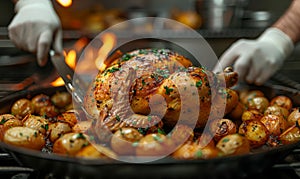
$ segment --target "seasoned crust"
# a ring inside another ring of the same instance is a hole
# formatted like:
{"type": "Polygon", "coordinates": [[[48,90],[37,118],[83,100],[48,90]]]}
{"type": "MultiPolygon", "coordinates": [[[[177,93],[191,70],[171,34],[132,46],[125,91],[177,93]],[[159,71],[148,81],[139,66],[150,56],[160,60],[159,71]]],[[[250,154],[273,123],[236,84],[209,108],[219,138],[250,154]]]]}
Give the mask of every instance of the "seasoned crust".
{"type": "MultiPolygon", "coordinates": [[[[114,131],[121,127],[132,126],[128,124],[129,119],[134,115],[140,116],[142,123],[147,126],[143,116],[154,116],[158,119],[162,119],[163,125],[175,125],[179,119],[180,115],[187,116],[184,122],[188,125],[199,127],[204,127],[210,114],[212,101],[215,95],[211,90],[211,86],[218,87],[221,78],[217,75],[200,67],[193,66],[190,60],[181,55],[167,49],[140,49],[125,54],[117,59],[113,60],[111,64],[106,64],[106,69],[99,71],[94,83],[90,90],[93,93],[91,98],[86,97],[86,103],[95,103],[97,110],[91,108],[92,113],[100,119],[102,125],[103,123],[110,129],[114,131]],[[195,97],[199,97],[198,105],[189,101],[195,101],[195,97]],[[195,124],[194,116],[198,116],[198,119],[195,124]]],[[[233,72],[228,70],[227,76],[223,77],[227,81],[238,76],[233,72]]]]}

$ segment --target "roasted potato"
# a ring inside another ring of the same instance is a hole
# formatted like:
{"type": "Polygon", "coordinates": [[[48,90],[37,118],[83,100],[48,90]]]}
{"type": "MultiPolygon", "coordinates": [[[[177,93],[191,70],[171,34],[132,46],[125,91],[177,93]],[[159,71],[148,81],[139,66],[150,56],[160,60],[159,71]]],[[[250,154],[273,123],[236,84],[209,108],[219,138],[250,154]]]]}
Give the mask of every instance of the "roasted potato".
{"type": "Polygon", "coordinates": [[[208,133],[203,133],[199,135],[199,136],[195,141],[195,143],[201,147],[201,148],[208,147],[215,147],[215,140],[214,142],[213,137],[210,133],[206,132],[208,133]]]}
{"type": "Polygon", "coordinates": [[[152,133],[154,134],[148,134],[141,139],[137,144],[136,151],[136,155],[139,156],[166,156],[168,155],[175,150],[176,147],[175,146],[172,140],[165,136],[165,135],[157,133],[152,133]]]}
{"type": "MultiPolygon", "coordinates": [[[[75,157],[94,158],[112,158],[116,159],[129,156],[144,157],[164,157],[169,155],[177,159],[207,159],[225,156],[230,156],[246,154],[251,152],[250,150],[261,147],[271,147],[300,142],[300,109],[293,106],[291,99],[286,96],[276,96],[269,101],[260,90],[244,91],[240,92],[227,88],[213,92],[206,81],[211,78],[218,78],[218,74],[213,74],[207,70],[204,74],[203,68],[192,67],[188,69],[189,77],[185,71],[167,79],[162,76],[157,76],[148,74],[140,76],[130,89],[129,99],[134,103],[122,105],[138,112],[120,118],[119,114],[123,114],[123,108],[115,110],[113,103],[121,99],[111,98],[109,91],[111,90],[109,83],[104,82],[98,85],[108,85],[93,95],[105,95],[95,103],[95,96],[85,99],[88,106],[99,105],[94,108],[90,107],[88,111],[95,110],[93,115],[100,119],[95,121],[85,121],[80,119],[81,115],[74,110],[67,110],[72,104],[72,96],[66,92],[58,92],[51,96],[41,94],[29,99],[22,98],[14,103],[11,109],[12,114],[6,114],[0,115],[0,141],[10,144],[31,149],[40,150],[51,148],[53,153],[75,157]],[[194,100],[199,94],[200,106],[191,103],[181,104],[181,97],[189,100],[194,100]],[[183,85],[179,87],[171,78],[182,84],[188,85],[191,89],[183,85]],[[178,121],[181,113],[185,120],[178,121]],[[98,111],[99,106],[104,107],[103,111],[98,111]],[[104,142],[105,146],[99,145],[99,141],[104,142]],[[199,122],[192,120],[195,115],[199,122]],[[199,91],[192,92],[193,87],[199,91]],[[179,94],[181,90],[186,92],[179,94]],[[193,80],[189,81],[190,76],[193,80]]],[[[113,72],[108,71],[109,76],[113,75],[113,72]]],[[[119,65],[116,61],[115,67],[119,65]]],[[[231,83],[235,81],[225,81],[231,83]]]]}
{"type": "Polygon", "coordinates": [[[249,142],[247,138],[239,134],[235,133],[236,134],[231,134],[227,135],[220,139],[216,146],[224,155],[237,155],[246,154],[250,152],[250,146],[249,142]]]}
{"type": "Polygon", "coordinates": [[[79,132],[83,133],[87,131],[91,126],[92,122],[90,121],[79,121],[72,127],[72,131],[75,132],[79,132]]]}
{"type": "Polygon", "coordinates": [[[89,140],[88,142],[87,136],[81,133],[69,133],[65,134],[54,142],[53,147],[53,152],[55,153],[62,154],[66,155],[73,156],[83,148],[88,145],[89,145],[89,140]]]}
{"type": "Polygon", "coordinates": [[[239,100],[238,98],[238,94],[235,90],[228,88],[226,88],[226,103],[225,114],[227,114],[233,110],[238,104],[239,100]]]}
{"type": "MultiPolygon", "coordinates": [[[[238,104],[238,95],[236,91],[228,88],[220,90],[219,90],[215,96],[214,95],[212,110],[212,115],[219,118],[231,112],[238,104]],[[225,111],[224,109],[225,106],[225,111]]],[[[200,108],[201,110],[201,107],[200,108]]]]}
{"type": "Polygon", "coordinates": [[[240,93],[240,100],[244,105],[248,105],[248,102],[254,98],[257,97],[264,97],[264,93],[262,91],[258,90],[252,90],[250,91],[244,91],[240,93]]]}
{"type": "Polygon", "coordinates": [[[287,119],[289,115],[289,111],[285,108],[280,106],[271,106],[267,107],[267,108],[264,113],[264,115],[272,114],[273,115],[281,116],[285,119],[287,119]]]}
{"type": "Polygon", "coordinates": [[[14,103],[11,108],[11,113],[17,117],[17,118],[21,119],[27,115],[28,114],[30,114],[34,113],[34,108],[30,100],[29,100],[25,98],[21,98],[23,99],[20,99],[15,102],[14,103]]]}
{"type": "Polygon", "coordinates": [[[298,120],[300,123],[300,108],[296,108],[298,109],[293,110],[290,114],[287,119],[287,124],[289,127],[295,125],[298,120]]]}
{"type": "Polygon", "coordinates": [[[297,123],[290,127],[282,133],[279,137],[279,141],[283,144],[290,144],[295,143],[299,141],[300,141],[300,131],[299,124],[297,123]]]}
{"type": "Polygon", "coordinates": [[[265,113],[264,112],[267,108],[269,106],[269,102],[267,98],[265,97],[255,97],[251,99],[248,102],[248,109],[253,109],[257,110],[261,113],[265,113]]]}
{"type": "Polygon", "coordinates": [[[5,131],[9,129],[10,128],[18,126],[22,126],[23,124],[18,118],[11,114],[3,114],[1,115],[0,116],[0,141],[2,141],[4,136],[5,131]]]}
{"type": "Polygon", "coordinates": [[[99,158],[108,159],[108,157],[116,159],[117,158],[117,154],[113,152],[113,151],[106,147],[100,146],[102,145],[92,144],[87,145],[89,146],[84,147],[79,151],[76,153],[76,157],[90,158],[99,158]]]}
{"type": "Polygon", "coordinates": [[[0,125],[0,141],[3,141],[4,136],[5,132],[3,125],[0,125]]]}
{"type": "Polygon", "coordinates": [[[187,125],[177,124],[173,129],[168,135],[173,141],[175,145],[180,145],[186,142],[191,141],[193,140],[194,134],[193,129],[187,125]]]}
{"type": "Polygon", "coordinates": [[[209,125],[210,132],[213,137],[215,141],[218,141],[223,137],[229,134],[233,134],[237,132],[237,128],[234,122],[233,122],[229,119],[216,119],[218,120],[213,120],[209,125]]]}
{"type": "Polygon", "coordinates": [[[200,146],[195,143],[185,143],[180,147],[173,153],[172,154],[173,157],[177,159],[207,159],[214,158],[220,155],[220,151],[218,150],[213,146],[200,147],[200,146]]]}
{"type": "Polygon", "coordinates": [[[240,89],[239,91],[238,89],[239,100],[243,105],[247,104],[243,101],[245,101],[247,102],[247,99],[245,99],[249,93],[250,92],[249,89],[240,89]]]}
{"type": "Polygon", "coordinates": [[[135,154],[135,147],[136,147],[138,142],[140,141],[143,136],[139,131],[133,128],[120,128],[119,130],[114,133],[111,139],[111,144],[110,142],[113,151],[120,155],[131,155],[135,154]]]}
{"type": "Polygon", "coordinates": [[[49,118],[52,118],[58,115],[59,113],[59,109],[58,109],[53,105],[48,105],[50,106],[45,106],[40,108],[39,115],[42,116],[49,118]]]}
{"type": "Polygon", "coordinates": [[[64,134],[68,133],[72,131],[72,129],[68,123],[60,122],[56,122],[49,125],[49,138],[51,142],[56,142],[54,141],[58,139],[58,138],[64,134]]]}
{"type": "Polygon", "coordinates": [[[272,135],[279,136],[282,132],[286,130],[287,127],[287,123],[285,119],[280,115],[274,115],[270,114],[263,117],[262,117],[260,121],[263,123],[268,130],[271,136],[272,135]]]}
{"type": "Polygon", "coordinates": [[[77,119],[76,112],[74,111],[67,111],[65,112],[64,112],[57,116],[57,120],[59,121],[68,123],[71,126],[69,127],[73,127],[78,121],[77,119]]]}
{"type": "Polygon", "coordinates": [[[237,105],[239,101],[237,92],[235,90],[228,88],[225,89],[221,91],[218,91],[220,94],[216,96],[223,98],[216,103],[218,103],[224,101],[226,104],[225,110],[225,114],[227,114],[233,110],[237,105]]]}
{"type": "Polygon", "coordinates": [[[46,134],[47,131],[49,127],[49,121],[43,117],[29,114],[30,115],[25,116],[23,120],[22,121],[24,126],[29,128],[38,130],[40,133],[45,134],[46,134]]]}
{"type": "Polygon", "coordinates": [[[48,106],[52,105],[52,103],[49,96],[44,94],[40,94],[35,96],[31,99],[32,106],[33,104],[34,112],[37,114],[39,114],[42,107],[48,106]]]}
{"type": "Polygon", "coordinates": [[[239,101],[232,111],[228,113],[228,117],[231,119],[236,120],[240,120],[242,116],[244,111],[246,110],[244,105],[240,102],[239,101]]]}
{"type": "Polygon", "coordinates": [[[72,97],[70,93],[66,92],[59,92],[55,93],[55,94],[51,96],[51,102],[56,106],[59,108],[64,108],[68,105],[71,104],[72,100],[72,97]]]}
{"type": "Polygon", "coordinates": [[[271,99],[270,104],[272,106],[278,106],[288,109],[286,110],[291,110],[291,109],[293,106],[292,100],[288,97],[283,95],[278,95],[280,96],[277,96],[271,99]]]}
{"type": "Polygon", "coordinates": [[[25,147],[25,148],[37,150],[41,150],[45,143],[44,137],[38,130],[26,127],[12,127],[5,132],[3,140],[6,143],[21,147],[25,147]]]}
{"type": "Polygon", "coordinates": [[[22,121],[18,119],[18,118],[11,114],[2,114],[4,115],[0,115],[0,125],[2,125],[4,130],[4,131],[10,128],[18,126],[22,126],[23,125],[22,121]]]}
{"type": "Polygon", "coordinates": [[[267,141],[270,135],[268,130],[264,125],[262,122],[254,120],[247,120],[249,121],[245,121],[240,125],[238,133],[244,136],[249,140],[250,146],[254,148],[259,147],[265,144],[267,141]]]}
{"type": "Polygon", "coordinates": [[[253,109],[251,110],[247,110],[243,112],[242,117],[241,116],[242,121],[253,120],[257,120],[259,121],[263,116],[263,114],[258,111],[259,110],[253,109]]]}

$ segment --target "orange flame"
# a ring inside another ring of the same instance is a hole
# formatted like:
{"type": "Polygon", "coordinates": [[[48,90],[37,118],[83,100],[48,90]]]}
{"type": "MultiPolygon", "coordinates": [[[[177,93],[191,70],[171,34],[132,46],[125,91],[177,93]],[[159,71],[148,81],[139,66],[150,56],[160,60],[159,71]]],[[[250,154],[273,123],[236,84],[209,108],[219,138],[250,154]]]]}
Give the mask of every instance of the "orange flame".
{"type": "Polygon", "coordinates": [[[72,0],[56,0],[58,3],[64,7],[68,7],[72,5],[72,0]]]}
{"type": "Polygon", "coordinates": [[[60,77],[57,78],[57,79],[52,82],[51,81],[51,85],[56,87],[61,86],[65,85],[64,84],[64,82],[62,78],[60,77]]]}
{"type": "MultiPolygon", "coordinates": [[[[94,62],[98,70],[103,70],[106,68],[106,64],[104,63],[108,56],[111,50],[112,50],[116,43],[116,36],[112,33],[104,33],[100,38],[103,43],[103,44],[98,51],[94,51],[96,52],[96,60],[94,54],[93,56],[93,51],[86,51],[85,54],[85,62],[86,64],[86,60],[93,60],[92,63],[94,62]]],[[[86,45],[88,43],[88,39],[86,38],[82,38],[77,41],[76,41],[71,50],[67,51],[69,52],[64,51],[65,60],[68,65],[70,68],[75,69],[77,61],[76,62],[77,57],[77,53],[81,51],[86,45]]],[[[59,77],[54,81],[50,84],[53,86],[60,86],[64,85],[63,79],[59,77]]],[[[79,64],[80,69],[77,70],[84,72],[89,71],[88,67],[85,65],[82,66],[79,64]]]]}
{"type": "MultiPolygon", "coordinates": [[[[66,64],[71,68],[74,70],[76,66],[77,53],[81,51],[88,43],[88,39],[86,38],[79,38],[74,44],[72,48],[72,49],[67,52],[66,51],[65,49],[63,52],[63,56],[64,54],[66,64]]],[[[59,77],[50,84],[53,86],[63,86],[64,84],[63,79],[60,77],[59,77]]]]}
{"type": "Polygon", "coordinates": [[[79,39],[75,42],[74,46],[74,50],[77,52],[80,52],[88,43],[89,39],[88,41],[88,38],[83,37],[79,39]]]}
{"type": "Polygon", "coordinates": [[[104,70],[106,66],[104,63],[104,62],[108,56],[108,55],[115,45],[116,43],[116,36],[112,33],[106,33],[101,36],[101,39],[103,43],[102,47],[99,49],[98,54],[98,55],[95,61],[96,67],[100,70],[104,70]]]}
{"type": "MultiPolygon", "coordinates": [[[[64,49],[63,53],[65,58],[66,65],[67,64],[70,68],[75,69],[76,63],[76,51],[72,49],[73,50],[71,50],[67,53],[64,49]]],[[[51,82],[51,85],[54,86],[63,86],[64,84],[64,82],[62,78],[60,77],[58,77],[55,81],[51,82]]]]}
{"type": "Polygon", "coordinates": [[[69,67],[72,67],[70,68],[75,69],[76,63],[76,51],[74,50],[70,50],[65,56],[65,60],[69,67]]]}

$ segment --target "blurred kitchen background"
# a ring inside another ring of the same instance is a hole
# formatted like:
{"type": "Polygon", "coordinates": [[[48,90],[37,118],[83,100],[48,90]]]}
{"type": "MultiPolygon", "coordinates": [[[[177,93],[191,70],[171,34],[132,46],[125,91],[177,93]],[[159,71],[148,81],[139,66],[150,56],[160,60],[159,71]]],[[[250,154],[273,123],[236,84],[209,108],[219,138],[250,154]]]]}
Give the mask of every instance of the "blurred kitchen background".
{"type": "MultiPolygon", "coordinates": [[[[61,19],[64,32],[64,38],[79,38],[86,34],[87,36],[96,32],[98,33],[112,25],[125,20],[137,17],[150,16],[165,17],[177,20],[193,28],[201,34],[209,43],[218,57],[236,40],[242,38],[256,38],[261,32],[272,24],[276,19],[282,15],[289,5],[292,0],[266,0],[262,1],[254,0],[124,0],[87,0],[83,1],[77,0],[52,0],[55,8],[61,19]]],[[[293,74],[300,73],[300,49],[298,44],[293,55],[290,57],[281,70],[280,73],[287,76],[292,79],[300,82],[300,78],[293,74]]],[[[13,17],[14,13],[12,0],[1,0],[0,5],[1,11],[0,22],[2,37],[3,38],[7,26],[13,17]]]]}

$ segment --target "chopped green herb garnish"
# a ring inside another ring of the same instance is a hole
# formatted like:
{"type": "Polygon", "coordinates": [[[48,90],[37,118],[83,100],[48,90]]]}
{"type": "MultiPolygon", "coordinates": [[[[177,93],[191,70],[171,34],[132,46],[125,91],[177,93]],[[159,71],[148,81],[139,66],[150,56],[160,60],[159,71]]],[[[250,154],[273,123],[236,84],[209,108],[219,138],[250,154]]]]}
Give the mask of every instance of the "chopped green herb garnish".
{"type": "Polygon", "coordinates": [[[169,86],[164,86],[165,91],[166,90],[165,94],[170,95],[170,91],[171,92],[175,89],[171,88],[167,87],[169,86]]]}
{"type": "Polygon", "coordinates": [[[203,154],[202,150],[198,150],[195,154],[196,159],[197,158],[201,158],[203,154]]]}
{"type": "Polygon", "coordinates": [[[139,50],[139,54],[148,54],[148,51],[144,49],[140,49],[142,50],[139,50]]]}
{"type": "Polygon", "coordinates": [[[229,139],[227,138],[225,138],[221,141],[225,143],[229,141],[229,139]]]}
{"type": "Polygon", "coordinates": [[[156,73],[163,77],[165,79],[169,77],[170,76],[170,72],[169,69],[165,68],[167,69],[156,69],[156,73]]]}
{"type": "Polygon", "coordinates": [[[257,125],[253,125],[252,128],[253,133],[257,128],[258,126],[257,125]]]}
{"type": "Polygon", "coordinates": [[[95,139],[95,137],[91,135],[90,137],[89,135],[89,140],[92,141],[96,140],[95,139]]]}
{"type": "Polygon", "coordinates": [[[159,78],[158,75],[159,74],[154,73],[152,75],[151,73],[151,78],[154,78],[157,82],[159,78]]]}
{"type": "Polygon", "coordinates": [[[82,134],[84,133],[79,133],[76,135],[76,139],[86,139],[86,137],[82,134]]]}
{"type": "Polygon", "coordinates": [[[153,48],[152,51],[153,53],[157,53],[158,51],[158,49],[153,48]]]}
{"type": "Polygon", "coordinates": [[[197,88],[201,86],[202,86],[202,81],[200,80],[196,82],[196,86],[197,88]]]}
{"type": "Polygon", "coordinates": [[[118,121],[122,120],[120,118],[120,116],[116,115],[116,120],[118,121]]]}
{"type": "Polygon", "coordinates": [[[163,142],[162,138],[158,135],[154,135],[153,138],[155,140],[159,142],[163,142]]]}
{"type": "Polygon", "coordinates": [[[121,60],[123,61],[127,61],[134,56],[130,54],[125,54],[123,55],[121,60]]]}
{"type": "Polygon", "coordinates": [[[47,131],[49,129],[49,125],[47,124],[43,125],[40,126],[47,131]]]}
{"type": "Polygon", "coordinates": [[[115,67],[111,67],[113,68],[107,69],[108,72],[112,73],[119,70],[119,68],[115,67]]]}
{"type": "Polygon", "coordinates": [[[138,128],[138,132],[144,135],[146,135],[146,134],[148,130],[148,128],[138,128]]]}
{"type": "Polygon", "coordinates": [[[142,80],[142,85],[145,86],[146,84],[145,80],[143,78],[142,80]]]}
{"type": "Polygon", "coordinates": [[[0,122],[0,125],[2,125],[10,119],[6,119],[3,117],[0,122]]]}
{"type": "Polygon", "coordinates": [[[165,133],[163,129],[158,128],[158,133],[161,134],[165,135],[165,133]]]}
{"type": "Polygon", "coordinates": [[[89,145],[89,143],[84,143],[81,148],[83,148],[89,145]]]}
{"type": "Polygon", "coordinates": [[[137,147],[139,143],[140,142],[136,141],[132,143],[133,148],[134,147],[137,147]]]}
{"type": "Polygon", "coordinates": [[[132,121],[132,125],[134,125],[134,127],[137,123],[137,121],[132,121]]]}
{"type": "Polygon", "coordinates": [[[119,130],[122,136],[126,135],[125,134],[123,130],[122,129],[121,127],[119,130]]]}

